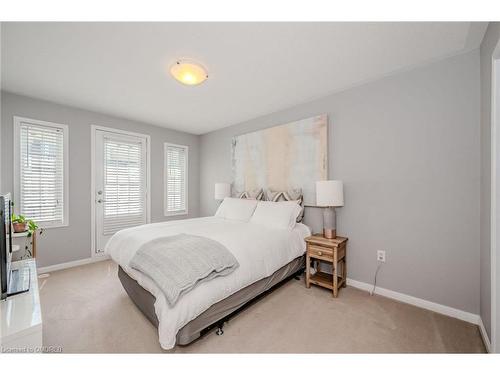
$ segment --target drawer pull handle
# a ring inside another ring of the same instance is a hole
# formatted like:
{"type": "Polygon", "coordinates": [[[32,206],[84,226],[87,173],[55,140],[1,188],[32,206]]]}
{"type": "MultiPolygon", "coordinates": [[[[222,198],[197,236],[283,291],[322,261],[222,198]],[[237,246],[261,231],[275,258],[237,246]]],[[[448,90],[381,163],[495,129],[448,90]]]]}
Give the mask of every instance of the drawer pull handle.
{"type": "Polygon", "coordinates": [[[322,256],[323,254],[320,250],[318,253],[319,256],[322,256]]]}

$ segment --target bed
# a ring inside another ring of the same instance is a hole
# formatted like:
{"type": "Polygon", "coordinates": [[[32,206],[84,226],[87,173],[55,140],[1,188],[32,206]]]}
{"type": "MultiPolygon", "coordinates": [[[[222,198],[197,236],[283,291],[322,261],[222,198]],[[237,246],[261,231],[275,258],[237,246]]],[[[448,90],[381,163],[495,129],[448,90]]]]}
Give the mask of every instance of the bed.
{"type": "Polygon", "coordinates": [[[132,300],[144,314],[158,329],[160,345],[164,350],[172,349],[176,344],[185,345],[195,340],[208,329],[237,311],[245,305],[283,281],[301,271],[304,267],[305,238],[311,234],[308,227],[300,223],[295,224],[293,229],[283,229],[255,223],[215,217],[208,217],[149,224],[120,231],[111,238],[106,247],[106,251],[119,266],[119,279],[132,300]],[[167,303],[165,296],[155,283],[144,274],[130,267],[130,261],[139,247],[156,237],[175,235],[181,233],[190,234],[209,238],[222,244],[235,256],[240,266],[232,273],[226,276],[216,278],[201,284],[184,295],[172,306],[167,303]]]}

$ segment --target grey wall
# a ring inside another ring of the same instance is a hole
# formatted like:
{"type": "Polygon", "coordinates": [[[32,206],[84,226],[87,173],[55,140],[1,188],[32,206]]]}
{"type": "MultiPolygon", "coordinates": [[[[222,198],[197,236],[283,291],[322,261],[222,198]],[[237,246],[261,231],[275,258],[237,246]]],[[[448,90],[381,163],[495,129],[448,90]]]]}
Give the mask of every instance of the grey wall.
{"type": "MultiPolygon", "coordinates": [[[[372,283],[376,265],[376,249],[387,250],[387,260],[379,274],[378,285],[393,290],[473,313],[479,313],[479,192],[480,188],[479,67],[479,54],[478,50],[387,78],[315,101],[200,136],[200,202],[202,215],[212,215],[217,206],[213,198],[214,182],[231,182],[230,139],[236,135],[323,113],[329,116],[329,176],[345,182],[345,207],[338,210],[338,231],[349,237],[348,264],[348,277],[363,282],[372,283]]],[[[309,209],[306,214],[316,230],[320,228],[320,212],[309,209]]]]}
{"type": "MultiPolygon", "coordinates": [[[[1,122],[2,180],[1,191],[13,191],[13,115],[21,116],[35,119],[67,124],[69,128],[69,227],[47,229],[38,241],[38,266],[45,266],[87,258],[91,256],[90,226],[91,220],[90,212],[91,188],[90,184],[91,170],[90,158],[91,150],[91,139],[90,125],[97,125],[121,129],[151,135],[151,218],[153,222],[173,219],[163,216],[163,142],[170,142],[189,145],[189,217],[196,217],[199,213],[199,136],[193,135],[110,116],[5,92],[2,92],[1,100],[2,112],[1,122]]],[[[186,217],[174,217],[180,219],[186,217]]]]}
{"type": "Polygon", "coordinates": [[[492,59],[494,50],[500,39],[500,23],[495,22],[489,24],[487,31],[481,45],[480,51],[481,71],[481,206],[480,225],[481,229],[480,252],[480,314],[489,337],[491,338],[491,229],[491,145],[491,99],[492,59]]]}

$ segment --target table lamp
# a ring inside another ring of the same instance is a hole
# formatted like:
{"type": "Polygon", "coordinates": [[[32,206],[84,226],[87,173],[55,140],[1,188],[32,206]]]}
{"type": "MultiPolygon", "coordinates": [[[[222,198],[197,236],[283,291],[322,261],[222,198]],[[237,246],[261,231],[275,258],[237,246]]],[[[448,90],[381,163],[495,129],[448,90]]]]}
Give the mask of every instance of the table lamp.
{"type": "Polygon", "coordinates": [[[325,238],[332,239],[336,238],[336,218],[335,207],[339,207],[344,206],[343,186],[343,182],[338,180],[316,181],[316,205],[324,208],[323,213],[323,235],[325,238]]]}
{"type": "Polygon", "coordinates": [[[214,195],[214,199],[218,201],[220,201],[224,200],[224,198],[232,196],[231,195],[231,184],[227,183],[215,183],[214,195]]]}

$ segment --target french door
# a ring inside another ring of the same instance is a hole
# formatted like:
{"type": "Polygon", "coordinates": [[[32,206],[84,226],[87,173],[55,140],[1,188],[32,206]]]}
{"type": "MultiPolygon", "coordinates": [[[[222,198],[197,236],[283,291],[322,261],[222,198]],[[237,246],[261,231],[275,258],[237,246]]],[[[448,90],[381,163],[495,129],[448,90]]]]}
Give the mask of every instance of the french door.
{"type": "Polygon", "coordinates": [[[148,140],[146,136],[126,134],[119,132],[104,130],[96,128],[94,134],[95,138],[94,175],[94,205],[95,221],[94,235],[95,245],[95,256],[103,253],[106,244],[110,237],[119,230],[144,224],[148,222],[148,149],[148,140]]]}

